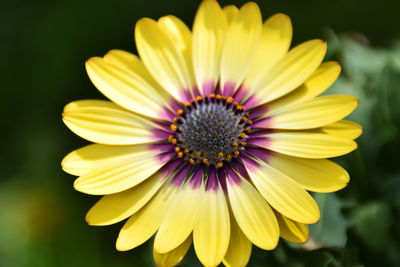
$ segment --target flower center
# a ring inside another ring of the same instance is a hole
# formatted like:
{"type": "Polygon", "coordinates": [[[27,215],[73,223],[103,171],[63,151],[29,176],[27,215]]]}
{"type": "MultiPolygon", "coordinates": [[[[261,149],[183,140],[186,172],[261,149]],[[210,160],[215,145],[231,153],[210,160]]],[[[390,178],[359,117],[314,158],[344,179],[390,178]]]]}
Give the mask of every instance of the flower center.
{"type": "Polygon", "coordinates": [[[175,147],[178,157],[183,158],[193,164],[202,163],[208,165],[213,165],[218,168],[223,166],[223,161],[230,161],[239,155],[246,145],[247,134],[250,130],[251,121],[247,119],[249,114],[245,110],[245,106],[240,106],[237,102],[233,103],[233,98],[219,95],[209,95],[211,96],[198,97],[186,103],[184,109],[177,110],[178,116],[173,119],[175,123],[171,125],[171,130],[175,133],[168,139],[175,147]]]}

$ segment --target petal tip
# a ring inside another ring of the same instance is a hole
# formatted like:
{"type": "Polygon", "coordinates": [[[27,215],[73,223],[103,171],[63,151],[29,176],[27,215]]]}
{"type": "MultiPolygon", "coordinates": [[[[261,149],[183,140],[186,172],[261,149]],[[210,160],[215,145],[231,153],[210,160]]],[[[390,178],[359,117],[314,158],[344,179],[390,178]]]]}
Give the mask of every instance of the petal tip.
{"type": "Polygon", "coordinates": [[[154,251],[160,254],[165,254],[171,251],[172,249],[173,251],[173,248],[171,249],[161,245],[157,244],[156,239],[154,243],[154,251]]]}
{"type": "Polygon", "coordinates": [[[80,178],[77,178],[74,182],[73,186],[76,191],[82,192],[81,189],[82,189],[81,187],[81,183],[80,178]]]}
{"type": "Polygon", "coordinates": [[[303,43],[305,44],[307,43],[311,46],[316,48],[314,49],[321,50],[325,50],[327,49],[327,45],[326,41],[325,41],[321,39],[311,39],[313,40],[308,40],[310,41],[303,43]]]}
{"type": "Polygon", "coordinates": [[[262,16],[261,11],[257,3],[251,1],[246,3],[240,8],[239,12],[245,12],[243,11],[251,12],[253,13],[254,19],[259,19],[260,21],[259,23],[261,27],[262,20],[262,16]]]}
{"type": "Polygon", "coordinates": [[[76,101],[72,102],[71,102],[64,106],[62,113],[62,115],[64,120],[64,117],[68,115],[68,113],[72,112],[71,111],[75,109],[76,105],[76,101]]]}
{"type": "Polygon", "coordinates": [[[94,222],[91,217],[92,217],[90,213],[91,213],[90,210],[89,210],[85,217],[85,220],[87,224],[91,226],[95,226],[99,224],[94,223],[94,222]]]}
{"type": "Polygon", "coordinates": [[[71,173],[67,170],[69,169],[73,166],[69,166],[69,163],[71,163],[71,157],[74,152],[72,152],[70,153],[63,158],[60,164],[63,171],[69,173],[71,173]]]}
{"type": "Polygon", "coordinates": [[[80,177],[76,179],[73,185],[74,189],[79,192],[91,195],[104,195],[104,192],[99,192],[95,190],[97,189],[92,189],[87,187],[87,184],[83,183],[81,178],[80,177]]]}
{"type": "Polygon", "coordinates": [[[101,63],[103,59],[102,57],[92,57],[90,58],[85,61],[85,65],[86,69],[90,68],[97,64],[101,63]]]}
{"type": "Polygon", "coordinates": [[[342,69],[342,68],[339,62],[335,61],[329,61],[331,62],[326,62],[330,64],[335,68],[336,68],[339,73],[342,69]]]}
{"type": "Polygon", "coordinates": [[[116,242],[115,247],[117,251],[122,251],[120,252],[127,251],[132,249],[134,249],[129,247],[129,246],[124,245],[120,238],[121,237],[118,237],[116,242]]]}
{"type": "Polygon", "coordinates": [[[143,17],[138,20],[135,25],[135,35],[137,35],[137,33],[141,31],[143,27],[149,26],[156,23],[153,19],[145,17],[143,17]]]}
{"type": "Polygon", "coordinates": [[[289,16],[283,13],[277,13],[273,15],[268,19],[273,19],[286,20],[290,22],[291,22],[291,20],[289,16]]]}
{"type": "Polygon", "coordinates": [[[242,8],[246,7],[247,8],[251,8],[249,7],[254,8],[260,9],[259,8],[259,7],[257,3],[253,1],[250,1],[246,3],[242,6],[242,8]]]}
{"type": "Polygon", "coordinates": [[[317,204],[314,202],[316,207],[314,211],[315,212],[311,212],[309,218],[305,219],[302,223],[309,224],[313,224],[317,223],[320,219],[320,210],[317,204]]]}

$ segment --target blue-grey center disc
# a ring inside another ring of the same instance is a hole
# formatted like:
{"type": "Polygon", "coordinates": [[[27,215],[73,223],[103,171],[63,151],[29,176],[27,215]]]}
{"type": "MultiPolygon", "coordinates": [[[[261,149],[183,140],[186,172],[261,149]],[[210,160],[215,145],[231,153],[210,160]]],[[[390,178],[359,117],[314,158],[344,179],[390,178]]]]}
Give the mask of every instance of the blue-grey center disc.
{"type": "Polygon", "coordinates": [[[186,159],[194,158],[201,159],[207,158],[207,165],[216,165],[224,160],[229,160],[235,156],[235,151],[243,148],[237,146],[246,140],[241,134],[245,131],[245,126],[242,120],[245,111],[238,111],[233,105],[229,105],[225,102],[212,102],[210,103],[200,103],[187,112],[181,119],[179,126],[179,131],[177,134],[177,138],[182,150],[186,149],[190,151],[185,156],[186,159]]]}

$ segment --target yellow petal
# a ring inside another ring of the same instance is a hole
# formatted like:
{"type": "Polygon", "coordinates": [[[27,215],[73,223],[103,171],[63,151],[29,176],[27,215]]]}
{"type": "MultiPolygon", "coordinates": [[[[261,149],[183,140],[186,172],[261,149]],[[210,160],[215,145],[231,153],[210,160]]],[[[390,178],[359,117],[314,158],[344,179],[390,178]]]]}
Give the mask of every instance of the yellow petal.
{"type": "Polygon", "coordinates": [[[86,216],[86,220],[89,225],[110,225],[121,221],[127,218],[136,212],[146,204],[165,182],[163,175],[159,171],[142,183],[132,188],[119,193],[104,196],[90,209],[86,216]]]}
{"type": "Polygon", "coordinates": [[[129,219],[122,228],[119,234],[116,244],[117,251],[126,251],[134,248],[145,242],[156,232],[169,209],[175,197],[177,187],[169,185],[164,185],[160,190],[143,208],[133,215],[129,219]]]}
{"type": "Polygon", "coordinates": [[[206,94],[210,94],[213,90],[219,78],[220,64],[221,54],[225,38],[227,25],[226,19],[217,1],[211,0],[204,0],[200,5],[195,18],[193,28],[193,63],[197,86],[206,94]]]}
{"type": "Polygon", "coordinates": [[[225,15],[228,25],[232,22],[234,18],[238,15],[239,11],[237,7],[233,5],[226,5],[228,6],[224,6],[222,10],[225,15]]]}
{"type": "Polygon", "coordinates": [[[198,258],[204,266],[217,266],[222,260],[228,248],[230,233],[230,224],[228,208],[224,193],[220,187],[215,190],[209,190],[202,192],[202,199],[200,204],[199,217],[193,231],[194,247],[198,258]]]}
{"type": "Polygon", "coordinates": [[[358,124],[354,122],[345,120],[342,120],[325,126],[320,129],[321,132],[328,134],[342,137],[350,139],[355,139],[361,135],[363,130],[361,125],[358,124]]]}
{"type": "Polygon", "coordinates": [[[153,78],[147,70],[139,58],[135,55],[128,52],[122,50],[118,50],[114,49],[109,51],[103,58],[105,62],[116,65],[121,68],[124,68],[138,75],[145,81],[149,84],[153,90],[167,101],[169,99],[168,94],[153,78]]]}
{"type": "Polygon", "coordinates": [[[157,251],[153,249],[153,256],[156,263],[159,267],[171,267],[177,265],[183,258],[186,254],[189,249],[192,242],[192,236],[190,235],[182,244],[175,249],[165,254],[161,254],[157,252],[157,251]]]}
{"type": "Polygon", "coordinates": [[[336,62],[325,62],[320,65],[311,75],[305,82],[293,91],[288,94],[269,103],[268,107],[271,112],[275,112],[282,108],[295,103],[299,103],[313,98],[319,95],[329,88],[336,80],[340,73],[341,69],[340,65],[336,62]]]}
{"type": "Polygon", "coordinates": [[[177,191],[175,201],[172,205],[168,213],[165,217],[155,237],[154,248],[158,253],[166,253],[174,249],[184,242],[193,230],[199,214],[199,207],[201,199],[201,191],[198,189],[194,189],[187,183],[177,191]]]}
{"type": "Polygon", "coordinates": [[[298,87],[315,71],[322,61],[326,51],[326,43],[320,40],[313,40],[303,43],[292,49],[269,71],[265,74],[258,84],[250,89],[256,94],[257,99],[262,103],[268,102],[286,94],[298,87]]]}
{"type": "Polygon", "coordinates": [[[116,64],[115,56],[113,61],[109,55],[106,59],[96,57],[90,58],[86,63],[86,69],[89,77],[98,90],[111,100],[127,109],[140,114],[154,118],[158,118],[163,111],[162,107],[168,103],[169,99],[165,92],[157,87],[153,87],[155,83],[148,76],[141,63],[134,59],[125,59],[130,56],[125,53],[123,60],[136,62],[129,68],[122,64],[116,64]]]}
{"type": "Polygon", "coordinates": [[[358,106],[358,101],[356,97],[349,95],[331,95],[327,96],[322,96],[303,102],[286,107],[275,113],[271,113],[271,120],[267,128],[284,129],[308,129],[315,128],[330,124],[342,119],[351,113],[358,106]]]}
{"type": "Polygon", "coordinates": [[[257,189],[265,199],[275,210],[291,219],[304,223],[314,223],[318,221],[320,216],[319,209],[313,198],[302,188],[287,176],[271,167],[271,166],[263,162],[259,161],[260,167],[251,171],[251,178],[257,189]]]}
{"type": "Polygon", "coordinates": [[[279,230],[277,221],[272,210],[268,204],[251,184],[244,179],[242,179],[240,183],[229,181],[228,190],[229,198],[234,216],[240,228],[250,241],[257,246],[263,249],[270,250],[276,247],[279,237],[279,230]]]}
{"type": "Polygon", "coordinates": [[[243,233],[232,215],[231,216],[231,229],[229,245],[228,250],[223,260],[223,264],[228,267],[241,267],[246,266],[249,260],[251,255],[252,245],[251,243],[243,233]]]}
{"type": "Polygon", "coordinates": [[[268,159],[268,165],[285,174],[305,189],[308,190],[318,192],[333,192],[341,189],[345,187],[349,181],[349,176],[344,168],[332,161],[324,159],[307,159],[292,157],[277,153],[272,156],[268,159]]]}
{"type": "Polygon", "coordinates": [[[185,61],[187,68],[191,85],[195,84],[194,83],[194,79],[192,57],[192,34],[190,30],[183,21],[176,17],[171,15],[166,16],[162,17],[157,21],[160,26],[168,35],[173,41],[176,46],[182,55],[185,61]]]}
{"type": "Polygon", "coordinates": [[[135,36],[137,48],[140,56],[143,62],[155,80],[165,88],[167,92],[168,92],[177,99],[184,99],[184,90],[189,90],[192,86],[187,66],[181,51],[179,51],[178,47],[162,28],[154,20],[147,18],[143,18],[137,22],[135,29],[135,36]]]}
{"type": "Polygon", "coordinates": [[[185,23],[178,18],[172,15],[168,15],[160,18],[158,21],[159,26],[166,32],[167,32],[169,36],[173,41],[180,52],[185,55],[186,60],[186,54],[191,52],[192,35],[189,28],[185,24],[185,23]]]}
{"type": "Polygon", "coordinates": [[[276,212],[276,216],[279,224],[280,232],[280,236],[285,239],[291,242],[296,243],[304,243],[308,240],[309,234],[309,230],[307,224],[300,223],[292,220],[276,212]]]}
{"type": "Polygon", "coordinates": [[[349,153],[357,148],[357,143],[351,140],[342,137],[325,134],[309,132],[278,132],[265,135],[271,139],[267,145],[268,149],[285,154],[297,157],[310,158],[328,158],[340,156],[349,153]]]}
{"type": "Polygon", "coordinates": [[[116,146],[96,144],[92,144],[76,150],[70,153],[65,157],[61,163],[63,170],[73,175],[79,176],[87,173],[95,169],[103,168],[115,164],[115,163],[135,159],[136,157],[135,151],[137,150],[136,146],[116,146]]]}
{"type": "Polygon", "coordinates": [[[290,18],[283,14],[279,13],[271,17],[263,23],[260,44],[254,61],[245,79],[244,84],[246,88],[252,88],[256,86],[265,74],[271,70],[271,68],[285,56],[290,46],[292,38],[292,26],[290,18]]]}
{"type": "Polygon", "coordinates": [[[97,100],[81,100],[72,102],[65,106],[63,113],[63,120],[69,129],[83,138],[93,142],[105,144],[118,145],[128,145],[146,143],[154,141],[152,130],[156,128],[155,124],[149,120],[141,116],[136,115],[124,109],[109,101],[97,100]]]}
{"type": "Polygon", "coordinates": [[[262,19],[260,11],[256,3],[250,2],[241,7],[238,14],[232,22],[228,30],[225,43],[222,54],[221,63],[221,81],[222,91],[224,95],[232,95],[234,91],[241,83],[247,72],[252,64],[258,48],[261,33],[262,23],[262,19]]]}
{"type": "Polygon", "coordinates": [[[81,176],[75,180],[74,186],[76,190],[84,193],[96,195],[106,195],[120,192],[130,188],[142,182],[153,174],[163,166],[163,162],[158,159],[156,153],[147,145],[137,145],[131,147],[131,154],[126,160],[117,162],[101,168],[95,169],[81,176]]]}

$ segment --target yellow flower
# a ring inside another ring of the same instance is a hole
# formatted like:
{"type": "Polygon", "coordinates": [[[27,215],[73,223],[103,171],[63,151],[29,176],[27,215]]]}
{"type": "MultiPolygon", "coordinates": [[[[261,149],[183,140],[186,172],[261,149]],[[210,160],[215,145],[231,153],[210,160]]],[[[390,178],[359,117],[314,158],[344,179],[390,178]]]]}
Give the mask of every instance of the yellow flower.
{"type": "Polygon", "coordinates": [[[95,143],[74,151],[65,157],[61,165],[65,171],[78,177],[73,187],[84,193],[103,196],[89,211],[86,218],[89,225],[109,225],[128,219],[122,228],[116,243],[117,249],[123,251],[135,248],[154,236],[154,260],[161,266],[173,266],[181,260],[192,243],[200,262],[207,266],[217,266],[221,261],[227,266],[245,266],[250,258],[252,244],[267,250],[275,249],[280,237],[293,242],[305,242],[308,238],[308,224],[317,222],[320,216],[318,206],[307,191],[332,192],[345,187],[349,180],[348,174],[342,167],[327,159],[349,153],[358,147],[353,140],[361,134],[361,127],[357,124],[343,119],[355,109],[358,103],[356,97],[345,95],[319,96],[335,81],[341,71],[337,62],[322,63],[326,50],[326,43],[320,40],[311,40],[289,50],[292,37],[291,21],[286,15],[276,14],[263,23],[259,8],[255,3],[249,2],[238,9],[234,6],[220,7],[216,1],[206,0],[201,3],[195,19],[192,33],[182,21],[170,15],[155,21],[146,17],[138,21],[135,30],[136,44],[140,57],[120,50],[111,50],[103,58],[95,57],[88,60],[86,66],[88,74],[94,85],[111,101],[87,100],[72,102],[65,107],[62,119],[75,134],[95,143]]]}

